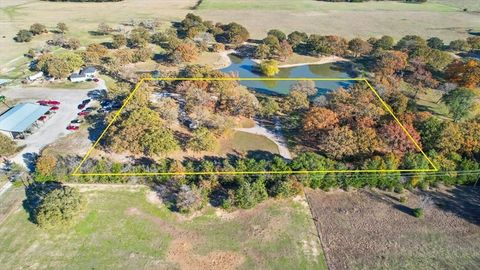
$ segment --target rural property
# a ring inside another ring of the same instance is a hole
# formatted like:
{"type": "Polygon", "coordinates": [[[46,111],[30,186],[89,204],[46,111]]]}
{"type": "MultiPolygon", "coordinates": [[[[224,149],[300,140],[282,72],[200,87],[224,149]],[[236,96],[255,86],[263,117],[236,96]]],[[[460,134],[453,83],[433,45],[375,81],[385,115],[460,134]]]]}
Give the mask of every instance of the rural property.
{"type": "Polygon", "coordinates": [[[0,269],[182,269],[186,270],[261,269],[341,270],[346,269],[478,269],[480,264],[480,1],[472,0],[9,0],[0,0],[0,264],[0,269]]]}

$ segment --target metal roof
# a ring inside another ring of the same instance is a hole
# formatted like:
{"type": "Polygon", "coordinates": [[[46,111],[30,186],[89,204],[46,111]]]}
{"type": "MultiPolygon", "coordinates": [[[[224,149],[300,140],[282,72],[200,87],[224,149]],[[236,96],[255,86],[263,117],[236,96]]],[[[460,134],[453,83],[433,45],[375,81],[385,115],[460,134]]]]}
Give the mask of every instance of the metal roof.
{"type": "Polygon", "coordinates": [[[96,68],[91,66],[89,67],[87,67],[83,69],[80,73],[81,74],[94,73],[96,72],[96,68]]]}
{"type": "Polygon", "coordinates": [[[29,128],[45,113],[49,111],[50,107],[46,106],[39,105],[31,103],[22,103],[24,104],[19,104],[0,115],[0,130],[11,132],[23,132],[29,128]]]}
{"type": "Polygon", "coordinates": [[[72,73],[70,76],[70,78],[84,78],[87,76],[84,74],[72,73]]]}

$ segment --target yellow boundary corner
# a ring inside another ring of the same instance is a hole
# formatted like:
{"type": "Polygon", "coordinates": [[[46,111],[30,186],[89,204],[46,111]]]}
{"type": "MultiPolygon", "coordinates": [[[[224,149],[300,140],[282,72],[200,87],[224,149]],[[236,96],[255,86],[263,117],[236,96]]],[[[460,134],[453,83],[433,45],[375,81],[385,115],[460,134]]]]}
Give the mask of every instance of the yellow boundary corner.
{"type": "Polygon", "coordinates": [[[407,172],[411,173],[422,172],[437,172],[439,170],[400,121],[388,105],[368,81],[366,78],[235,78],[226,77],[222,78],[144,78],[139,81],[131,93],[125,100],[120,108],[98,138],[90,148],[79,164],[72,173],[72,176],[154,176],[177,175],[235,175],[248,174],[252,175],[259,174],[316,174],[339,173],[396,173],[407,172]],[[361,81],[365,82],[387,111],[399,125],[414,145],[428,162],[432,168],[428,169],[405,169],[383,170],[330,170],[308,171],[257,171],[235,172],[172,172],[165,172],[117,173],[79,173],[81,167],[101,140],[107,131],[116,120],[143,82],[148,81],[178,81],[176,80],[193,81],[203,80],[218,81],[285,81],[302,80],[325,81],[361,81]]]}

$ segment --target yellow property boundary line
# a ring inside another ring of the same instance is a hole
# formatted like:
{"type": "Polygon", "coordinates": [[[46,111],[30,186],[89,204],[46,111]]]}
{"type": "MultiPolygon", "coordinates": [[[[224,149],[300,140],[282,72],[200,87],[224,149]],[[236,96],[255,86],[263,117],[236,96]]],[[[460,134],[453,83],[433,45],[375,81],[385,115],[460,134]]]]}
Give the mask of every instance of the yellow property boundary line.
{"type": "Polygon", "coordinates": [[[426,172],[437,172],[439,170],[400,121],[388,105],[371,85],[366,78],[235,78],[225,77],[223,78],[145,78],[141,79],[119,109],[98,138],[91,147],[83,158],[79,165],[73,170],[72,176],[155,176],[178,175],[236,175],[247,174],[251,175],[260,174],[316,174],[339,173],[375,173],[426,172]],[[190,81],[197,81],[201,80],[216,81],[288,81],[301,80],[324,81],[361,81],[365,82],[382,104],[387,111],[399,125],[415,146],[425,158],[432,168],[428,169],[404,169],[382,170],[330,170],[308,171],[256,171],[234,172],[164,172],[116,173],[80,173],[80,168],[88,158],[106,132],[117,119],[125,107],[142,84],[146,81],[179,81],[177,80],[190,81]]]}

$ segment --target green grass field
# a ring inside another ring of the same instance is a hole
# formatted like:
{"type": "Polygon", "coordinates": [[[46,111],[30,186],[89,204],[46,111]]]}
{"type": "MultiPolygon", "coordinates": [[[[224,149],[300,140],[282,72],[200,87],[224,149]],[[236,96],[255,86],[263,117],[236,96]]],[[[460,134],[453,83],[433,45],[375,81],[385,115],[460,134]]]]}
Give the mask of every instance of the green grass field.
{"type": "Polygon", "coordinates": [[[279,154],[278,148],[276,144],[265,136],[248,133],[246,132],[238,131],[233,135],[232,142],[232,147],[237,150],[242,152],[255,151],[265,151],[270,152],[275,154],[279,154]]]}
{"type": "Polygon", "coordinates": [[[266,202],[251,210],[244,210],[218,215],[215,209],[210,207],[200,214],[190,218],[172,212],[151,198],[147,200],[147,188],[140,191],[110,189],[109,191],[93,190],[84,192],[88,199],[87,210],[73,227],[65,229],[44,230],[29,222],[27,213],[21,208],[9,216],[0,226],[0,260],[4,269],[189,269],[207,269],[212,260],[216,261],[216,266],[208,269],[232,269],[236,264],[241,269],[327,269],[314,226],[307,208],[301,203],[290,200],[266,202]]]}

